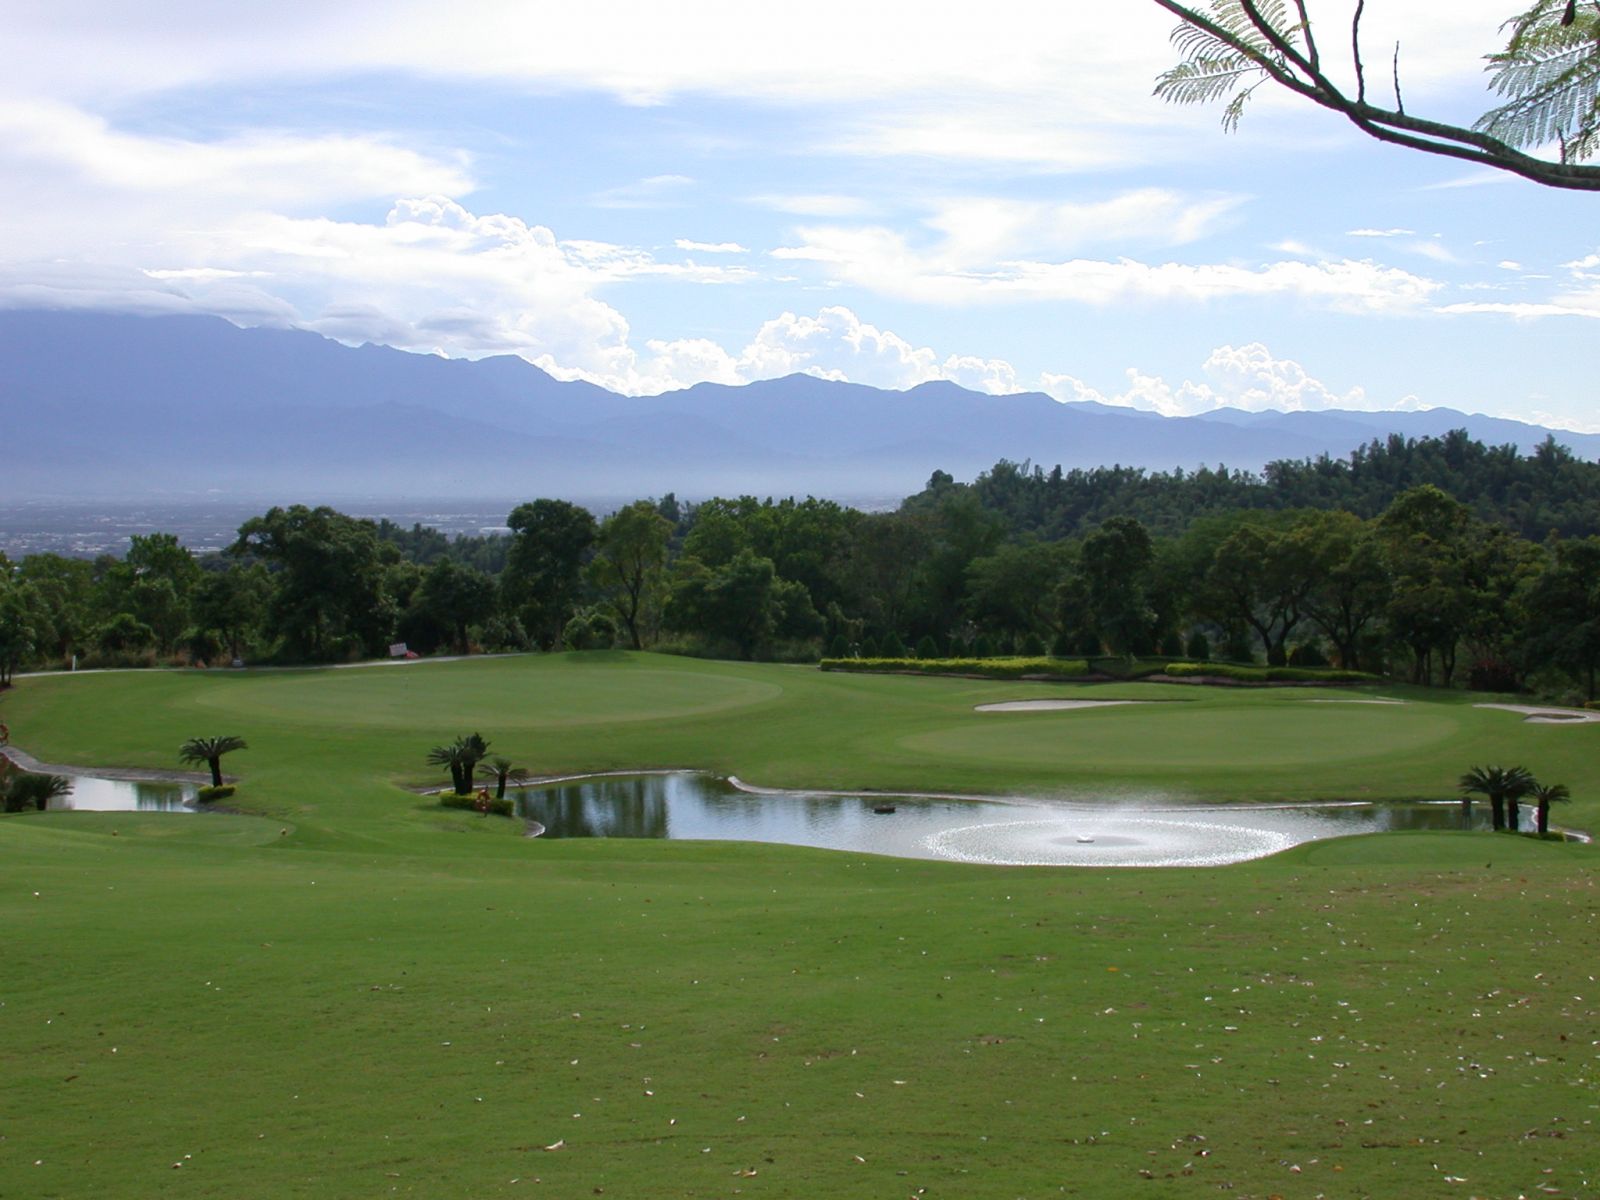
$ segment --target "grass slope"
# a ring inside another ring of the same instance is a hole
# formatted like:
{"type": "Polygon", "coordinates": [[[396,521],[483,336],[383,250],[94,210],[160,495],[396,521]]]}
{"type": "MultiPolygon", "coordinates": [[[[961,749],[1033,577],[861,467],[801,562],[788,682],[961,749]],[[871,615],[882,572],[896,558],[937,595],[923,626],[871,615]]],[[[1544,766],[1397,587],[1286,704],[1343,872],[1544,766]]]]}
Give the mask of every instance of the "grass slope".
{"type": "MultiPolygon", "coordinates": [[[[614,655],[260,675],[119,675],[26,681],[5,703],[18,742],[45,759],[162,767],[191,735],[238,732],[252,747],[225,760],[259,815],[40,814],[0,821],[7,912],[0,1017],[8,1100],[0,1126],[0,1196],[639,1196],[1193,1196],[1593,1195],[1600,1102],[1597,872],[1590,848],[1484,835],[1407,834],[1319,843],[1267,861],[1196,872],[999,869],[745,845],[522,840],[511,823],[444,811],[392,785],[427,779],[426,748],[473,727],[538,771],[641,765],[705,765],[764,782],[1067,792],[1106,784],[1246,799],[1308,794],[1441,795],[1471,761],[1518,761],[1594,796],[1596,728],[1546,728],[1432,697],[1403,708],[1309,704],[1305,694],[1183,692],[1181,704],[1049,714],[972,714],[978,702],[1063,693],[1048,686],[829,676],[797,669],[614,655]]],[[[1084,695],[1169,696],[1176,688],[1117,686],[1084,695]]]]}

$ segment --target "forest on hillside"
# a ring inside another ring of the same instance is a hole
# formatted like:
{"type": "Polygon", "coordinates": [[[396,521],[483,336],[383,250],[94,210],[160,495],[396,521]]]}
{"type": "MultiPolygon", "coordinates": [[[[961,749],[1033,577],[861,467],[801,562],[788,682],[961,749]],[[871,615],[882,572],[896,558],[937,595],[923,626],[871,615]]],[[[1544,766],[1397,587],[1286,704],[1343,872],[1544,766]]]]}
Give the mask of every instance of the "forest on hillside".
{"type": "Polygon", "coordinates": [[[357,519],[324,507],[274,508],[245,522],[228,551],[198,557],[160,530],[135,537],[127,555],[86,560],[41,553],[0,563],[0,684],[17,671],[70,665],[342,661],[385,654],[397,642],[418,654],[632,647],[711,656],[815,661],[820,656],[1148,655],[1360,669],[1425,683],[1593,700],[1600,653],[1600,465],[1577,459],[1551,439],[1524,457],[1513,447],[1489,447],[1462,434],[1371,443],[1345,458],[1272,463],[1259,475],[1220,468],[1166,473],[1116,467],[1066,471],[1003,461],[966,484],[939,470],[893,512],[869,513],[815,498],[640,499],[601,518],[562,499],[531,499],[508,514],[509,535],[449,538],[433,529],[357,519]]]}

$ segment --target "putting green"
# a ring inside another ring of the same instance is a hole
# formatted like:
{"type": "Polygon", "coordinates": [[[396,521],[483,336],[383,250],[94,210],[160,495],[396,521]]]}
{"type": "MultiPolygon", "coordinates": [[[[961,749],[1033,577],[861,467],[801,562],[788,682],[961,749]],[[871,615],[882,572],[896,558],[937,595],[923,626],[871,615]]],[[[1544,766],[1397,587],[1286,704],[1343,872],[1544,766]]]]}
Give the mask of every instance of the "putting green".
{"type": "Polygon", "coordinates": [[[1347,762],[1426,750],[1459,735],[1462,726],[1455,709],[1439,707],[1252,705],[1247,708],[1193,704],[1131,705],[1047,713],[991,714],[901,739],[900,746],[936,760],[983,760],[1059,766],[1065,773],[1084,766],[1143,774],[1152,769],[1230,768],[1347,762]]]}
{"type": "Polygon", "coordinates": [[[453,727],[495,729],[578,726],[692,717],[749,707],[779,698],[784,690],[772,682],[721,674],[641,668],[605,674],[596,679],[534,674],[486,663],[470,674],[440,668],[450,664],[412,664],[407,666],[258,676],[210,689],[194,697],[198,705],[227,711],[231,720],[258,717],[359,727],[409,729],[417,727],[420,715],[446,714],[453,727]]]}

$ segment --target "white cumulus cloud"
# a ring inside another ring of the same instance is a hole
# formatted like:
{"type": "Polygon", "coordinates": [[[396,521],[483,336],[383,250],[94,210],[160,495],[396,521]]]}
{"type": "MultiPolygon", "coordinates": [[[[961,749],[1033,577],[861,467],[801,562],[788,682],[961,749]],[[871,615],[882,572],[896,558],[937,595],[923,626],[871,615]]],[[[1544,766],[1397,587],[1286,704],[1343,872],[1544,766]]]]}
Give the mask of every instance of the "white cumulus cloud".
{"type": "Polygon", "coordinates": [[[1125,389],[1105,394],[1071,375],[1045,373],[1044,390],[1062,401],[1089,401],[1156,412],[1168,416],[1191,416],[1225,407],[1254,411],[1315,411],[1333,408],[1360,410],[1420,407],[1413,396],[1377,404],[1360,385],[1340,393],[1310,375],[1298,361],[1275,358],[1265,345],[1253,343],[1242,346],[1225,345],[1215,348],[1200,367],[1200,377],[1174,384],[1135,368],[1127,368],[1125,389]]]}

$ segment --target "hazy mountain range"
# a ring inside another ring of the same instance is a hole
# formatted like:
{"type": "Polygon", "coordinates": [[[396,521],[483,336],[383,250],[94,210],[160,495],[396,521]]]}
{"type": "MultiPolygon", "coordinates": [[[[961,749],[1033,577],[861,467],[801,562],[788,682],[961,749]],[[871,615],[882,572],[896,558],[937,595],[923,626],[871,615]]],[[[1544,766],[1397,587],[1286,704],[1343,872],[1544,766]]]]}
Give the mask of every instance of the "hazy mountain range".
{"type": "MultiPolygon", "coordinates": [[[[369,345],[354,349],[306,331],[238,328],[219,318],[45,311],[0,311],[0,429],[5,447],[0,499],[205,495],[312,501],[348,496],[599,497],[816,494],[848,500],[896,498],[917,490],[936,468],[966,480],[1002,458],[1068,467],[1118,463],[1164,469],[1218,464],[1255,470],[1274,459],[1346,455],[1357,446],[1393,432],[1415,437],[1464,428],[1479,440],[1529,449],[1551,432],[1539,426],[1441,409],[1419,412],[1217,412],[1182,419],[1091,403],[1060,403],[1040,393],[992,397],[938,381],[900,392],[797,375],[739,386],[705,384],[652,397],[625,397],[584,382],[563,382],[517,357],[451,360],[369,345]]],[[[1557,431],[1556,438],[1586,460],[1600,457],[1600,436],[1557,431]]]]}

